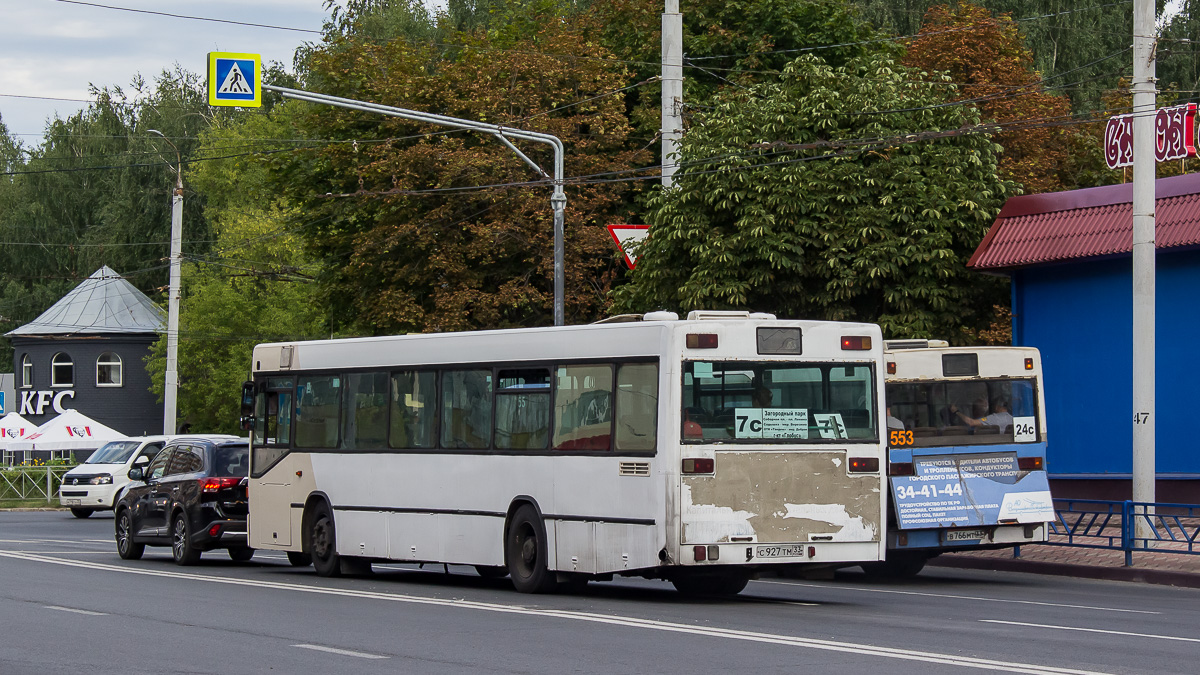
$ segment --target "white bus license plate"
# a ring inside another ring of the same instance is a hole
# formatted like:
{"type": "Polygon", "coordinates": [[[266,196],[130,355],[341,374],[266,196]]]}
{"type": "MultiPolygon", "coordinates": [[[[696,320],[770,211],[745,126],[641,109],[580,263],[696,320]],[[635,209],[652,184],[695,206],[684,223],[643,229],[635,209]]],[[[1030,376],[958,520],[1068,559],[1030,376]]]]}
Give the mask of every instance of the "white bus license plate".
{"type": "Polygon", "coordinates": [[[804,545],[785,545],[783,546],[758,546],[756,549],[756,557],[763,558],[788,557],[804,557],[804,545]]]}
{"type": "Polygon", "coordinates": [[[987,538],[987,531],[983,529],[972,529],[970,530],[953,530],[945,532],[945,539],[947,542],[958,541],[967,541],[982,540],[987,538]]]}

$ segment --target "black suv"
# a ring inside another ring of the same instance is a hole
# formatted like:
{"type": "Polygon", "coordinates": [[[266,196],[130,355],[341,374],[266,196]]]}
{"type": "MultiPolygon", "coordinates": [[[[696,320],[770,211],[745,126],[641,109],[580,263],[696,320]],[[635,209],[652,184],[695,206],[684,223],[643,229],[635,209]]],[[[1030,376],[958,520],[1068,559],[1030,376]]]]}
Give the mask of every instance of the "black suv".
{"type": "Polygon", "coordinates": [[[221,548],[227,549],[229,557],[236,561],[249,561],[254,551],[247,546],[247,493],[249,447],[246,439],[212,438],[193,437],[169,441],[148,466],[132,468],[129,472],[131,482],[115,506],[115,532],[118,554],[124,559],[140,559],[146,545],[171,546],[173,559],[178,565],[195,564],[203,551],[221,548]]]}

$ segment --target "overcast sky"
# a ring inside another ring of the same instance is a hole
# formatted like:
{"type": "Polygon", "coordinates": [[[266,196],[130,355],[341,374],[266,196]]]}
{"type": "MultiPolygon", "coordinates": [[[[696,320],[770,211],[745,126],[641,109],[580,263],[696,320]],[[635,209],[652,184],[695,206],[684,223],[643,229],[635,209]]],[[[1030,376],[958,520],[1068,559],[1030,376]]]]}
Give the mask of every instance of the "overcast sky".
{"type": "Polygon", "coordinates": [[[88,84],[127,86],[138,72],[149,79],[177,62],[186,69],[203,75],[208,51],[261,53],[264,62],[277,60],[291,68],[293,52],[302,42],[319,40],[319,33],[225,24],[111,9],[99,5],[319,31],[326,14],[321,0],[90,0],[84,5],[53,0],[0,0],[0,120],[28,146],[39,143],[47,119],[57,114],[63,118],[86,106],[84,102],[47,100],[17,96],[77,99],[88,99],[88,84]]]}

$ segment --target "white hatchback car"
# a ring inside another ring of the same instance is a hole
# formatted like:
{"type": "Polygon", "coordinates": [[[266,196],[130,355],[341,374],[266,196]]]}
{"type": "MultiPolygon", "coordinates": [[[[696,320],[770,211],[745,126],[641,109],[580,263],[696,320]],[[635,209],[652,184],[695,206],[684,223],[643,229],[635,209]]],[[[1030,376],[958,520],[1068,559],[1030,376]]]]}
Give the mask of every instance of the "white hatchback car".
{"type": "Polygon", "coordinates": [[[172,436],[155,436],[133,437],[107,443],[94,452],[88,459],[64,474],[60,488],[60,504],[70,508],[73,515],[79,518],[87,518],[96,510],[111,510],[121,489],[130,482],[128,471],[136,464],[148,463],[172,436]]]}

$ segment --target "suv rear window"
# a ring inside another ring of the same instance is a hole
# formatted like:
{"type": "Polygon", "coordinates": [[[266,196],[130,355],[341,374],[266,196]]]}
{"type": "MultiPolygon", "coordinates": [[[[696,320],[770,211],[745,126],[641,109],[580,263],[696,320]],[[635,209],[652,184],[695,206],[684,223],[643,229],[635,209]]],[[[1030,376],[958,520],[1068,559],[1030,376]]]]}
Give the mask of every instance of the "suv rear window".
{"type": "Polygon", "coordinates": [[[245,445],[227,445],[216,447],[214,453],[213,470],[211,476],[247,476],[249,468],[249,448],[245,445]]]}

